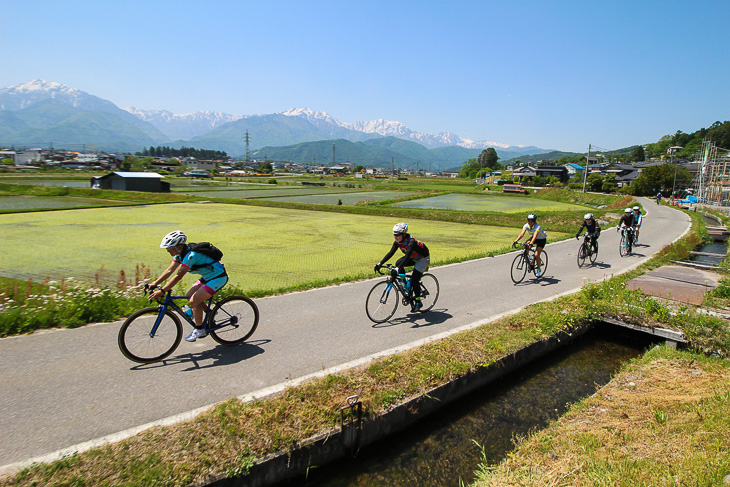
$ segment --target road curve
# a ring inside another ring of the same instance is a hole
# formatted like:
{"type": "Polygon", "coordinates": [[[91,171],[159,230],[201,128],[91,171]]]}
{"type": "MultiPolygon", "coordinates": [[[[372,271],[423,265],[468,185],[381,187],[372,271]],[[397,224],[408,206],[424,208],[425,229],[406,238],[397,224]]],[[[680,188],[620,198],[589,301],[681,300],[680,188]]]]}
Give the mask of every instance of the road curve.
{"type": "Polygon", "coordinates": [[[643,200],[647,213],[636,254],[622,259],[618,253],[618,234],[611,228],[603,230],[596,266],[577,268],[576,255],[579,244],[575,239],[548,244],[549,266],[545,278],[536,282],[528,278],[519,285],[513,284],[508,273],[514,253],[430,269],[440,280],[441,295],[435,309],[423,315],[410,314],[400,305],[391,321],[375,326],[364,313],[365,298],[375,279],[256,300],[262,314],[259,327],[250,342],[234,348],[218,345],[209,338],[192,343],[183,342],[166,362],[142,366],[128,361],[117,349],[117,335],[121,321],[91,325],[76,329],[60,329],[0,339],[0,472],[10,472],[31,460],[44,461],[97,444],[126,437],[152,424],[165,424],[191,417],[209,405],[236,396],[260,396],[312,376],[372,359],[372,357],[415,346],[468,327],[473,327],[535,302],[578,290],[586,281],[597,281],[634,268],[690,229],[690,219],[680,211],[643,200]]]}

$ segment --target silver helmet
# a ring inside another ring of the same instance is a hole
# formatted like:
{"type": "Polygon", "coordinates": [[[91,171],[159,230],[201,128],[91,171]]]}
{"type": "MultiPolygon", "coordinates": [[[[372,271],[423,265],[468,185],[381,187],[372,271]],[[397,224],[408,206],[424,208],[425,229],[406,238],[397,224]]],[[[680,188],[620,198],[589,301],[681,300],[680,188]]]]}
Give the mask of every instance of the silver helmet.
{"type": "Polygon", "coordinates": [[[169,248],[176,247],[177,245],[186,243],[187,237],[182,231],[177,230],[167,234],[161,241],[160,248],[168,249],[169,248]]]}

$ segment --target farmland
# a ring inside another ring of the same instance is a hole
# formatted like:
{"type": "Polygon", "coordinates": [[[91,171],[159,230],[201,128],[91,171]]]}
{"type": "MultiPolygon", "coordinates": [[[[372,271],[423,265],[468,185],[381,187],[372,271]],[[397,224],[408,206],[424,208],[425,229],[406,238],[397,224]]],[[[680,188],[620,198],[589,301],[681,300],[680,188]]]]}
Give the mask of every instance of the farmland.
{"type": "Polygon", "coordinates": [[[406,202],[394,203],[393,206],[411,208],[450,209],[448,210],[469,211],[514,212],[567,211],[579,211],[585,207],[570,204],[540,199],[510,196],[495,195],[447,194],[406,202]]]}
{"type": "MultiPolygon", "coordinates": [[[[231,283],[246,291],[274,291],[309,283],[372,276],[372,266],[382,258],[391,246],[393,218],[300,210],[219,204],[177,203],[161,205],[86,209],[0,215],[0,232],[4,236],[3,251],[0,255],[0,267],[4,276],[38,280],[71,277],[84,281],[93,281],[97,276],[106,283],[113,282],[121,269],[133,277],[136,265],[144,265],[156,275],[169,264],[169,256],[158,247],[162,236],[175,228],[184,230],[191,241],[210,240],[225,252],[223,260],[231,277],[231,283]]],[[[412,234],[431,248],[432,265],[483,256],[505,250],[519,232],[514,228],[416,220],[408,220],[412,234]]],[[[552,231],[551,238],[559,238],[560,234],[552,231]]],[[[184,285],[194,282],[189,278],[184,285]]]]}

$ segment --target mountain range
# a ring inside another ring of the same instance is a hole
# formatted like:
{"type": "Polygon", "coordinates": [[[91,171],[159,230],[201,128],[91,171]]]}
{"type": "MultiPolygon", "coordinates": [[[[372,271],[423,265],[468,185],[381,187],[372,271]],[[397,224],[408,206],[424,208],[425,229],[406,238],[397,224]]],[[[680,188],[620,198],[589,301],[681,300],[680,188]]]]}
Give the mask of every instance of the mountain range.
{"type": "Polygon", "coordinates": [[[249,154],[266,154],[267,159],[329,163],[332,159],[332,144],[338,147],[336,160],[375,165],[416,166],[440,169],[461,165],[466,158],[476,157],[483,148],[494,147],[502,159],[548,151],[535,147],[511,146],[489,141],[473,141],[448,132],[433,134],[414,132],[400,122],[381,119],[367,122],[343,123],[324,112],[300,108],[267,115],[234,115],[211,111],[203,111],[182,115],[163,110],[157,111],[143,110],[133,107],[123,109],[111,102],[60,83],[38,80],[0,89],[0,146],[64,148],[74,150],[137,151],[150,146],[190,147],[224,151],[233,156],[243,156],[249,148],[249,154]],[[247,133],[249,142],[247,147],[245,141],[247,133]]]}

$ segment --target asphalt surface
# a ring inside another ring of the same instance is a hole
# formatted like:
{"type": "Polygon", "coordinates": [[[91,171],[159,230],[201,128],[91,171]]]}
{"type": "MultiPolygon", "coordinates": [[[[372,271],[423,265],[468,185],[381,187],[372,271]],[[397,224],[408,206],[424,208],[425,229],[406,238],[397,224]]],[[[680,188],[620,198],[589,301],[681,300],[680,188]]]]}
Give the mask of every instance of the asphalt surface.
{"type": "MultiPolygon", "coordinates": [[[[601,233],[599,254],[595,265],[578,269],[575,258],[580,243],[574,239],[546,245],[550,263],[544,278],[536,282],[529,277],[517,286],[510,279],[510,266],[515,253],[430,269],[440,282],[441,293],[435,308],[427,314],[412,314],[401,305],[390,322],[374,325],[366,316],[364,306],[367,293],[377,279],[255,300],[262,316],[257,331],[247,343],[236,347],[224,347],[207,338],[193,343],[182,342],[178,349],[164,362],[142,366],[128,361],[117,349],[117,334],[122,322],[96,324],[76,329],[60,329],[0,339],[0,473],[9,472],[32,459],[46,461],[65,453],[86,449],[91,445],[126,437],[152,424],[168,424],[193,416],[202,408],[235,396],[259,397],[310,376],[361,363],[377,356],[419,345],[439,337],[487,322],[526,305],[577,290],[586,282],[600,280],[633,268],[689,230],[689,218],[679,211],[644,200],[647,213],[641,233],[641,241],[633,256],[621,258],[618,252],[618,234],[610,226],[601,233]]],[[[391,242],[383,240],[384,253],[391,242]]]]}

